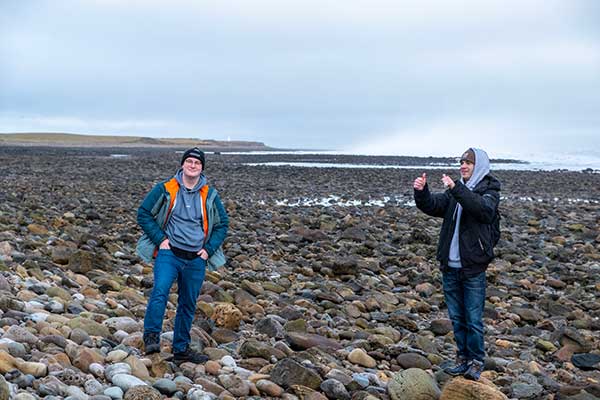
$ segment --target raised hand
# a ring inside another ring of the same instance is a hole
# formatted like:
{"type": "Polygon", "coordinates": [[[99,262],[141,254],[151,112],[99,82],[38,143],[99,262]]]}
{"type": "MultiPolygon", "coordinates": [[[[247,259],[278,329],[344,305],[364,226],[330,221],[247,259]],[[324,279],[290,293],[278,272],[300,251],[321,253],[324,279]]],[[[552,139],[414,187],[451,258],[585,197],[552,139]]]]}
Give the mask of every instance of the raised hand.
{"type": "Polygon", "coordinates": [[[421,191],[423,190],[427,182],[427,180],[426,173],[423,173],[421,177],[417,177],[415,180],[413,184],[413,188],[416,190],[421,191]]]}
{"type": "Polygon", "coordinates": [[[452,189],[454,188],[455,184],[453,180],[448,176],[444,174],[443,173],[442,180],[442,181],[445,187],[452,189]]]}

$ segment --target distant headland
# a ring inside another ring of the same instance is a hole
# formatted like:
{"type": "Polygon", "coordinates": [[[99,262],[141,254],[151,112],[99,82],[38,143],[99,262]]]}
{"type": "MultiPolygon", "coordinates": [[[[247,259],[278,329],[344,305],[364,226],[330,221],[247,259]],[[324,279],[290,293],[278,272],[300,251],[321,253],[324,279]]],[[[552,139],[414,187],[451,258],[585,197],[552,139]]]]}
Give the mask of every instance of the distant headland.
{"type": "Polygon", "coordinates": [[[281,149],[272,148],[261,142],[232,140],[224,141],[193,138],[155,138],[139,136],[93,135],[55,132],[36,132],[34,133],[0,133],[0,145],[23,146],[77,147],[184,147],[197,146],[208,151],[276,151],[281,149]]]}

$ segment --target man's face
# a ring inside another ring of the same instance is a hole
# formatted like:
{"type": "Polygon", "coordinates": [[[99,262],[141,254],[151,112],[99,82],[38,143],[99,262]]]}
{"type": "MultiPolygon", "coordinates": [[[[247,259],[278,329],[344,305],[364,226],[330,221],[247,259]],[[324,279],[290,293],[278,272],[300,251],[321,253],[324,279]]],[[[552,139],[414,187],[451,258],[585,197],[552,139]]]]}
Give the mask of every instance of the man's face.
{"type": "Polygon", "coordinates": [[[460,165],[460,172],[461,176],[465,182],[469,180],[471,177],[473,173],[474,169],[474,164],[471,162],[467,160],[461,160],[460,165]]]}
{"type": "Polygon", "coordinates": [[[195,179],[195,178],[199,177],[202,172],[203,167],[201,162],[197,159],[189,157],[183,162],[183,172],[185,176],[191,179],[195,179]]]}

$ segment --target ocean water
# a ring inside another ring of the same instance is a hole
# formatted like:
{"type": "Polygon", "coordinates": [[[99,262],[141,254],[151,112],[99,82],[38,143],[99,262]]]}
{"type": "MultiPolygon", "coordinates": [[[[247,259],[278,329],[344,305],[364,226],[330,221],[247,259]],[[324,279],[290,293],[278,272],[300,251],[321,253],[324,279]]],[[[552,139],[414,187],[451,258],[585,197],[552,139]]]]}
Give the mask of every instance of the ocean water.
{"type": "MultiPolygon", "coordinates": [[[[600,173],[600,152],[593,154],[589,152],[584,155],[560,154],[537,156],[530,155],[520,156],[508,154],[503,154],[497,158],[523,161],[527,159],[527,163],[491,163],[491,170],[549,171],[584,171],[588,173],[600,173]]],[[[290,199],[286,198],[272,200],[271,205],[286,207],[381,207],[388,205],[415,207],[413,196],[388,196],[366,200],[348,198],[332,195],[327,197],[301,198],[290,199]]],[[[334,168],[413,169],[417,170],[459,168],[459,163],[433,163],[426,165],[399,165],[363,164],[284,161],[277,162],[266,162],[244,163],[244,165],[255,166],[288,166],[302,168],[334,168]]],[[[600,199],[588,198],[554,197],[542,198],[518,197],[502,197],[503,200],[532,203],[571,204],[600,204],[600,199]]],[[[257,152],[227,152],[222,154],[257,155],[348,155],[350,154],[334,151],[259,151],[257,152]]],[[[255,202],[260,205],[267,205],[263,199],[255,202]]]]}
{"type": "MultiPolygon", "coordinates": [[[[532,156],[522,157],[508,155],[504,155],[500,158],[524,161],[517,163],[491,163],[491,170],[549,171],[561,170],[574,171],[583,171],[600,173],[600,154],[574,155],[569,154],[561,155],[545,155],[536,157],[532,156]]],[[[285,161],[269,162],[246,163],[244,164],[255,166],[261,165],[278,166],[289,166],[311,168],[374,168],[378,169],[385,168],[408,169],[438,169],[459,168],[458,162],[445,164],[443,163],[435,163],[419,165],[404,165],[400,164],[394,165],[337,163],[285,161]]],[[[263,155],[267,154],[320,155],[349,155],[345,153],[329,151],[318,152],[296,151],[294,152],[239,152],[230,154],[248,154],[263,155]]]]}
{"type": "MultiPolygon", "coordinates": [[[[522,158],[510,155],[502,155],[502,159],[521,160],[528,159],[527,163],[491,163],[491,170],[549,171],[582,171],[596,173],[600,173],[600,156],[588,155],[545,155],[536,159],[530,156],[522,158]]],[[[276,200],[271,205],[286,207],[382,207],[386,205],[390,205],[414,207],[415,203],[411,196],[388,196],[380,198],[373,198],[366,201],[357,199],[347,198],[332,195],[327,197],[303,198],[288,199],[284,198],[276,200]]],[[[257,166],[261,165],[276,166],[289,166],[301,168],[368,168],[381,169],[386,168],[422,170],[427,169],[438,169],[459,168],[458,162],[445,164],[441,163],[414,166],[398,165],[358,164],[339,163],[282,161],[274,162],[244,163],[246,165],[257,166]]],[[[600,199],[591,198],[552,197],[544,198],[517,197],[503,197],[502,200],[530,203],[571,204],[600,204],[600,199]]],[[[333,152],[314,152],[300,151],[298,152],[276,153],[281,154],[308,155],[312,154],[341,155],[345,153],[333,152]]],[[[239,154],[275,154],[271,152],[261,152],[259,153],[236,153],[239,154]]],[[[264,205],[264,201],[257,202],[264,205]]]]}

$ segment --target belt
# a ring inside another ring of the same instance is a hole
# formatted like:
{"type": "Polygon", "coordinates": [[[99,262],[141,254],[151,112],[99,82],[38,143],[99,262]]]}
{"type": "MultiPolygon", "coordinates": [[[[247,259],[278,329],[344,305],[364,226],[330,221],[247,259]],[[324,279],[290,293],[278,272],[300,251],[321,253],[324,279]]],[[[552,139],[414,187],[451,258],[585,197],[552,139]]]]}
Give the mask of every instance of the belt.
{"type": "Polygon", "coordinates": [[[170,246],[170,248],[173,253],[176,257],[182,258],[187,260],[191,260],[196,258],[200,256],[196,253],[198,252],[190,251],[189,251],[170,246]]]}

